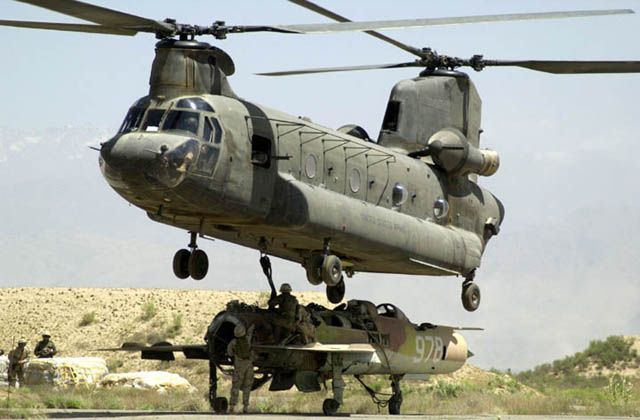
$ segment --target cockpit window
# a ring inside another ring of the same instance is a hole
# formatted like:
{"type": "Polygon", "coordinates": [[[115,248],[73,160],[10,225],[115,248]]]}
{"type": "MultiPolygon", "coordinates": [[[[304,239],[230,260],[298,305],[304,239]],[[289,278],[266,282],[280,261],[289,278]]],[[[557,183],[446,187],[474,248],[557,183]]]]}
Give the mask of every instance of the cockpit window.
{"type": "Polygon", "coordinates": [[[141,107],[134,105],[129,111],[126,116],[119,130],[120,133],[127,133],[135,130],[139,127],[146,108],[141,107]]]}
{"type": "Polygon", "coordinates": [[[198,135],[199,121],[200,114],[196,112],[174,110],[169,112],[162,126],[162,130],[180,130],[189,132],[198,135]]]}
{"type": "Polygon", "coordinates": [[[211,118],[214,128],[214,143],[217,144],[221,143],[222,137],[222,129],[217,119],[213,118],[211,118]]]}
{"type": "Polygon", "coordinates": [[[204,120],[203,135],[203,139],[208,142],[211,142],[211,135],[213,130],[211,122],[208,118],[205,118],[204,120]]]}
{"type": "Polygon", "coordinates": [[[146,117],[142,125],[142,129],[145,131],[158,131],[160,124],[160,122],[166,110],[160,109],[150,109],[147,113],[146,117]]]}
{"type": "Polygon", "coordinates": [[[210,104],[205,101],[201,98],[195,97],[187,98],[181,99],[176,103],[176,108],[185,108],[189,109],[207,111],[212,112],[214,111],[210,104]]]}

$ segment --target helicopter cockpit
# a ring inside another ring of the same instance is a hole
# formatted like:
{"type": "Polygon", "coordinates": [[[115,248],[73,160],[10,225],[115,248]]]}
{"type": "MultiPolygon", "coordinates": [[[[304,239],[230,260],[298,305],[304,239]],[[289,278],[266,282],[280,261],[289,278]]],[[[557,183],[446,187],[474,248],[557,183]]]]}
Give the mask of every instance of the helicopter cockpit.
{"type": "Polygon", "coordinates": [[[149,98],[145,97],[137,101],[129,110],[119,130],[121,134],[137,131],[150,132],[156,132],[160,131],[182,133],[195,136],[209,143],[220,144],[222,140],[222,129],[217,119],[213,116],[214,110],[210,104],[200,97],[191,97],[178,99],[173,103],[169,103],[169,108],[162,108],[152,105],[149,98]]]}

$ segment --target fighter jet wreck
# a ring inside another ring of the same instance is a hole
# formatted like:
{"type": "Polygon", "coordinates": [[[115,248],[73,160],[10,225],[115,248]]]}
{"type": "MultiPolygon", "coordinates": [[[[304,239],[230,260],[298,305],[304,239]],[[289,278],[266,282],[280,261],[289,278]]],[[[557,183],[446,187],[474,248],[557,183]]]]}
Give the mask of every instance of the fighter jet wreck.
{"type": "Polygon", "coordinates": [[[214,412],[225,413],[229,407],[227,399],[217,395],[218,370],[233,370],[233,357],[229,354],[230,344],[237,336],[249,336],[253,369],[253,390],[269,383],[269,391],[289,390],[294,386],[301,392],[319,392],[324,381],[331,380],[333,397],[324,400],[322,411],[328,415],[335,414],[343,403],[344,375],[354,375],[376,401],[381,399],[364,382],[363,375],[390,375],[393,394],[381,403],[388,406],[389,414],[399,414],[403,400],[399,382],[408,374],[443,374],[453,372],[461,368],[472,354],[468,349],[467,342],[457,331],[465,329],[478,329],[412,323],[398,307],[390,303],[376,304],[362,300],[351,300],[332,309],[313,303],[306,306],[298,305],[293,321],[274,308],[266,309],[236,301],[228,302],[226,309],[216,315],[207,329],[203,344],[179,345],[163,342],[148,347],[126,342],[121,348],[108,350],[140,351],[142,359],[175,360],[174,352],[182,352],[187,359],[200,359],[209,361],[210,375],[209,401],[214,412]]]}

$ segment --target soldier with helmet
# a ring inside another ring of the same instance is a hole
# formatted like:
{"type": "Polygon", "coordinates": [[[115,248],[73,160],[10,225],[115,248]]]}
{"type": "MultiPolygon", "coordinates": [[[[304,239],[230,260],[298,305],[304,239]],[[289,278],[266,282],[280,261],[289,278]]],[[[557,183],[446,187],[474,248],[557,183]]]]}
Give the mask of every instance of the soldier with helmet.
{"type": "Polygon", "coordinates": [[[8,359],[9,359],[8,376],[9,386],[16,387],[16,377],[20,386],[24,386],[24,377],[25,365],[29,360],[28,351],[26,347],[27,341],[22,338],[18,342],[17,347],[9,352],[8,359]]]}
{"type": "Polygon", "coordinates": [[[57,355],[57,350],[54,343],[50,340],[51,334],[47,331],[42,332],[42,339],[37,344],[35,348],[34,353],[38,358],[52,358],[56,353],[57,355]]]}
{"type": "Polygon", "coordinates": [[[238,401],[239,391],[242,390],[243,402],[243,414],[248,412],[250,394],[254,376],[253,363],[253,356],[251,347],[251,343],[254,326],[249,326],[248,332],[242,324],[237,324],[234,329],[234,338],[229,343],[227,349],[227,354],[233,358],[234,372],[233,372],[229,411],[233,413],[238,401]]]}
{"type": "Polygon", "coordinates": [[[283,283],[280,288],[280,294],[271,298],[268,303],[269,310],[273,310],[277,308],[277,312],[290,323],[292,329],[295,323],[298,304],[297,298],[291,294],[292,289],[289,283],[283,283]]]}

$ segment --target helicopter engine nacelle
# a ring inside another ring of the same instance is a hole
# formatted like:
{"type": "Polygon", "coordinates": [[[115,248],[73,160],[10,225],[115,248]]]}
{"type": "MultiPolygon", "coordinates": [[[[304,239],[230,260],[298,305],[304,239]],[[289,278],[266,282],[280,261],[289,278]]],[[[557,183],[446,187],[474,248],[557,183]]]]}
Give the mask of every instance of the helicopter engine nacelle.
{"type": "Polygon", "coordinates": [[[486,176],[491,176],[499,169],[499,156],[497,152],[487,149],[480,149],[471,144],[467,139],[462,132],[454,128],[446,128],[437,132],[430,137],[427,143],[429,154],[433,159],[434,163],[448,174],[463,175],[470,173],[486,176]]]}

